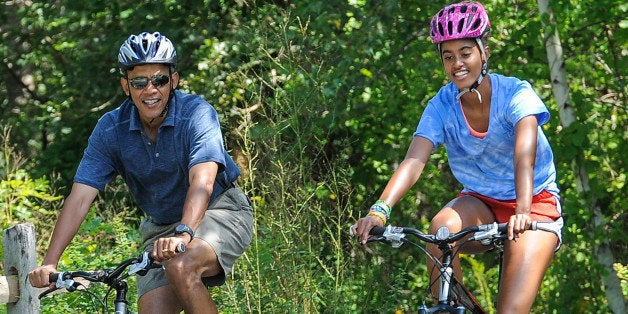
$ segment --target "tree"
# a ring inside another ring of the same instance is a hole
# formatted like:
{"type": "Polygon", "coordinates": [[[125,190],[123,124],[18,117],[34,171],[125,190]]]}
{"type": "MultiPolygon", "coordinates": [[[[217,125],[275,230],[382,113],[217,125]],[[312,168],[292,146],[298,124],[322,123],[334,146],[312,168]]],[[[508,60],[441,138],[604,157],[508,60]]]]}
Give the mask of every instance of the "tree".
{"type": "MultiPolygon", "coordinates": [[[[610,309],[615,313],[626,313],[626,305],[617,273],[613,266],[615,259],[611,250],[609,239],[606,235],[602,236],[596,235],[596,232],[604,232],[603,228],[608,220],[603,214],[595,195],[591,190],[589,182],[589,175],[583,163],[584,158],[582,151],[578,151],[571,164],[576,181],[577,190],[582,195],[590,195],[588,205],[593,214],[593,226],[589,233],[594,239],[598,239],[594,244],[594,255],[598,262],[604,269],[601,279],[604,285],[610,309]]],[[[572,127],[577,122],[573,104],[570,97],[570,90],[566,72],[566,67],[563,57],[562,48],[553,12],[549,6],[548,0],[538,0],[539,9],[544,28],[544,39],[551,75],[551,81],[559,112],[562,125],[566,128],[572,127]]],[[[584,198],[580,202],[586,206],[586,202],[584,198]]]]}

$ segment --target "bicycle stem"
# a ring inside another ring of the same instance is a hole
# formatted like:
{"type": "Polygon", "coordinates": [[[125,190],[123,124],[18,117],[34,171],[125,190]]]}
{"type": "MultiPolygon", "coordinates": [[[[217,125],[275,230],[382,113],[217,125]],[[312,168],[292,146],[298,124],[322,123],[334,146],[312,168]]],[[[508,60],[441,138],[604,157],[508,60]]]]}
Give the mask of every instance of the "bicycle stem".
{"type": "Polygon", "coordinates": [[[451,252],[448,248],[448,252],[444,253],[442,263],[440,270],[440,283],[438,299],[439,304],[447,304],[449,297],[450,285],[451,279],[453,275],[453,269],[451,265],[451,259],[452,261],[451,252]]]}
{"type": "Polygon", "coordinates": [[[118,314],[124,314],[128,313],[128,303],[126,300],[126,296],[128,289],[127,283],[124,281],[118,281],[115,288],[116,292],[116,298],[114,302],[115,306],[115,313],[118,314]]]}

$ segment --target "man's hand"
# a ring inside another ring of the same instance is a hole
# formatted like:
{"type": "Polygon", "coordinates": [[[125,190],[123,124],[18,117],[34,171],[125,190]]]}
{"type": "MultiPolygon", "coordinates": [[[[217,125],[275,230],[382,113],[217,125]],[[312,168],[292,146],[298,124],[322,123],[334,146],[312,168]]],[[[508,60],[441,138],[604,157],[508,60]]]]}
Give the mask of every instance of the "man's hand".
{"type": "Polygon", "coordinates": [[[153,248],[152,255],[156,262],[160,263],[171,259],[175,257],[179,254],[184,252],[186,243],[189,241],[182,236],[184,235],[179,235],[175,236],[160,238],[155,242],[153,248]]]}
{"type": "Polygon", "coordinates": [[[56,266],[52,265],[42,265],[29,273],[28,277],[30,282],[33,287],[37,288],[41,288],[48,287],[52,284],[49,280],[49,275],[53,273],[57,273],[56,266]]]}

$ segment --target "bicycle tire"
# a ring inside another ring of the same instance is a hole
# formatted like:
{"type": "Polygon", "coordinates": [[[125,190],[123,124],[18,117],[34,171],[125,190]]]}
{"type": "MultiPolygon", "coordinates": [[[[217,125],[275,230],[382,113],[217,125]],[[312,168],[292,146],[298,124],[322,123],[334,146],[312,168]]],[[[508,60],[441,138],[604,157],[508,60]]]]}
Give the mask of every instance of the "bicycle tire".
{"type": "Polygon", "coordinates": [[[452,276],[450,286],[450,292],[452,296],[453,301],[459,303],[470,311],[474,314],[482,314],[487,313],[467,288],[463,284],[458,281],[452,276]]]}

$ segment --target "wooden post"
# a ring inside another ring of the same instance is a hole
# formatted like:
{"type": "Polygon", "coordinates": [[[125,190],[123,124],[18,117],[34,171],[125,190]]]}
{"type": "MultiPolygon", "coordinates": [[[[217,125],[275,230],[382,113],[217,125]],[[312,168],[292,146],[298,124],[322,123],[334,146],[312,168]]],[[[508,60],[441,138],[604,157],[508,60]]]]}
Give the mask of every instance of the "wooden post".
{"type": "MultiPolygon", "coordinates": [[[[4,251],[4,263],[5,275],[9,278],[14,275],[17,278],[19,294],[16,302],[12,298],[7,305],[7,314],[19,313],[32,314],[40,313],[40,303],[38,297],[38,289],[32,288],[27,276],[29,272],[37,266],[36,245],[36,239],[33,223],[22,223],[5,230],[2,242],[4,251]]],[[[15,293],[8,293],[12,295],[15,293]]]]}

